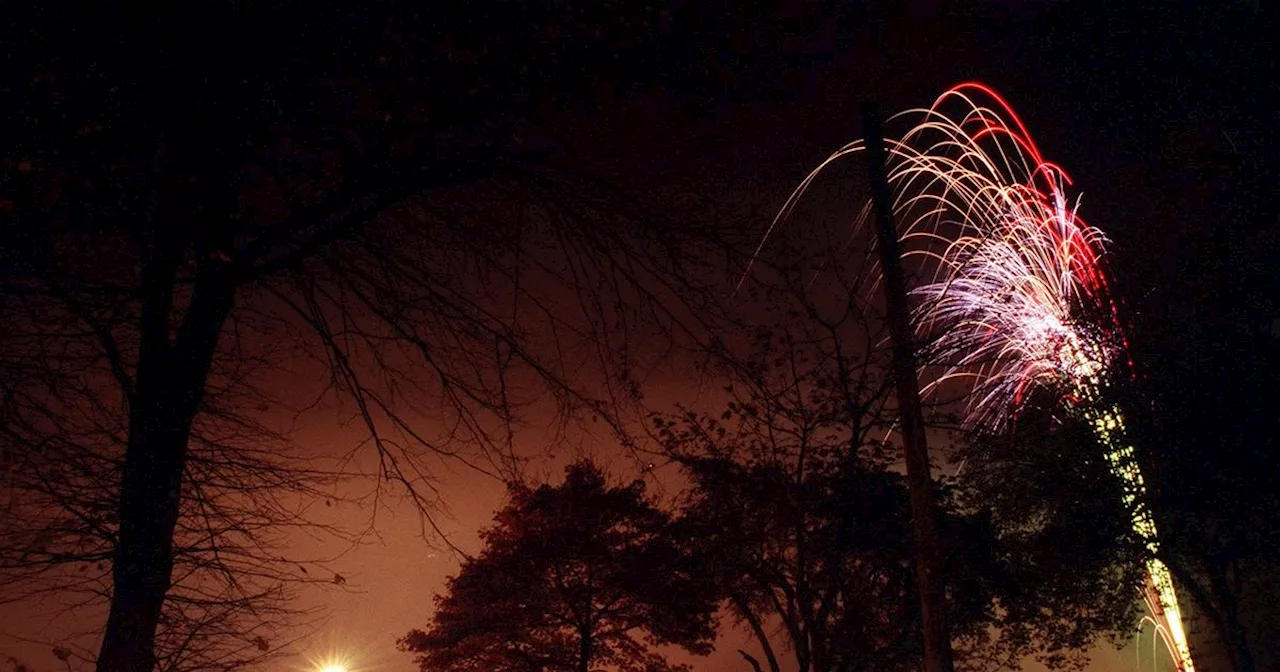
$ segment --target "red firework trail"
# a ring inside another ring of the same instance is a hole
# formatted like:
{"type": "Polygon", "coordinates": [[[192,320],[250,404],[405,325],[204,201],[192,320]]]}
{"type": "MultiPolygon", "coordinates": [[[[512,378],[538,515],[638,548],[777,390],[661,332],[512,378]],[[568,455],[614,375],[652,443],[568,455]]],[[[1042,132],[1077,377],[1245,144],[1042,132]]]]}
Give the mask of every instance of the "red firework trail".
{"type": "MultiPolygon", "coordinates": [[[[1018,115],[1004,98],[983,83],[960,83],[937,98],[930,107],[904,111],[889,121],[911,123],[900,139],[886,139],[887,170],[904,256],[914,260],[924,279],[912,292],[917,302],[912,319],[922,344],[928,392],[952,380],[970,385],[967,421],[972,428],[997,429],[1014,419],[1032,388],[1055,394],[1063,408],[1089,421],[1113,470],[1124,482],[1135,529],[1153,553],[1159,546],[1153,519],[1140,503],[1146,492],[1133,450],[1124,440],[1123,418],[1118,408],[1103,399],[1107,379],[1133,370],[1123,329],[1102,262],[1106,237],[1079,216],[1079,201],[1067,197],[1071,179],[1059,165],[1046,161],[1018,115]]],[[[1167,568],[1155,559],[1148,562],[1147,601],[1160,625],[1176,664],[1184,672],[1194,670],[1177,600],[1167,568]]],[[[839,148],[803,180],[781,209],[757,249],[757,255],[774,229],[787,220],[813,181],[830,163],[865,148],[860,140],[839,148]]]]}

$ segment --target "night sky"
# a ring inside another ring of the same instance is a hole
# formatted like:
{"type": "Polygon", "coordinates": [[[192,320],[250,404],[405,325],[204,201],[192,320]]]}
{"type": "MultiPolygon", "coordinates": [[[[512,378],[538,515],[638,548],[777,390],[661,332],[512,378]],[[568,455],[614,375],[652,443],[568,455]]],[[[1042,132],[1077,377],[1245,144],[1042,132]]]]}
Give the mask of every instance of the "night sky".
{"type": "MultiPolygon", "coordinates": [[[[1275,180],[1276,60],[1274,11],[1245,1],[1096,3],[1043,0],[932,3],[923,0],[872,6],[842,2],[709,3],[689,32],[666,37],[662,60],[622,63],[617,86],[601,75],[590,101],[539,109],[528,127],[528,143],[545,143],[548,163],[600,178],[679,217],[709,218],[761,233],[794,185],[834,148],[861,135],[860,102],[873,99],[885,113],[929,104],[944,89],[961,81],[979,80],[1002,92],[1023,118],[1045,154],[1073,177],[1084,215],[1111,238],[1108,262],[1133,329],[1136,353],[1159,379],[1231,356],[1223,333],[1273,333],[1280,321],[1276,264],[1280,257],[1275,180]]],[[[345,588],[307,589],[302,601],[329,609],[330,619],[298,649],[312,656],[330,649],[353,653],[360,670],[414,670],[409,654],[395,652],[394,639],[427,622],[434,593],[458,566],[455,554],[423,542],[419,520],[409,503],[392,494],[380,500],[375,533],[357,548],[296,538],[300,555],[331,556],[322,566],[348,579],[345,588]]],[[[61,669],[45,644],[83,627],[92,627],[98,615],[59,620],[49,604],[0,606],[0,658],[13,653],[41,670],[61,669]]],[[[502,500],[502,484],[461,467],[442,477],[441,497],[451,513],[441,524],[453,543],[467,552],[479,549],[476,534],[502,500]]],[[[298,418],[298,443],[325,456],[348,451],[359,429],[332,422],[343,410],[323,407],[298,418]]],[[[535,463],[532,474],[552,476],[577,452],[610,461],[619,477],[629,477],[635,465],[611,447],[609,436],[574,429],[574,446],[535,463]]],[[[660,409],[707,392],[675,367],[656,372],[647,380],[646,401],[660,409]]],[[[1224,390],[1211,405],[1219,419],[1268,413],[1256,398],[1221,381],[1203,380],[1224,390]]],[[[707,672],[747,669],[735,651],[747,641],[745,633],[727,632],[718,653],[693,665],[707,672]]],[[[836,185],[813,196],[836,217],[851,217],[858,204],[836,185]]],[[[345,503],[319,514],[358,528],[370,521],[371,509],[345,503]]],[[[1130,669],[1134,652],[1099,652],[1093,670],[1130,669]]],[[[679,485],[672,469],[648,475],[656,492],[671,496],[679,485]]],[[[324,383],[304,371],[280,384],[293,392],[324,383]]],[[[520,441],[534,448],[553,432],[532,427],[520,441]]],[[[47,45],[52,63],[72,45],[54,40],[47,45]]],[[[488,13],[457,14],[482,26],[488,13]]],[[[327,35],[341,35],[340,24],[322,25],[327,35]]]]}

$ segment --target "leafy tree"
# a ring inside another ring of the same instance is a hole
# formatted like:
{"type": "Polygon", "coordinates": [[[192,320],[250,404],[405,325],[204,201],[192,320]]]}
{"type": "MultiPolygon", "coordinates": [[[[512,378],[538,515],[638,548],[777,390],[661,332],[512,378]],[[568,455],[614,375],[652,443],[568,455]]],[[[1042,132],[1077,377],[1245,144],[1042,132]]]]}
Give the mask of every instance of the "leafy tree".
{"type": "MultiPolygon", "coordinates": [[[[871,276],[862,256],[840,245],[848,235],[836,230],[829,241],[809,230],[797,240],[780,235],[781,261],[761,260],[746,296],[768,308],[760,313],[781,321],[759,324],[748,343],[726,343],[714,370],[728,380],[729,406],[716,416],[691,412],[655,417],[655,437],[666,456],[685,467],[693,483],[685,521],[696,528],[705,569],[727,593],[729,612],[750,629],[766,660],[740,652],[754,669],[819,671],[915,669],[923,656],[906,492],[891,446],[882,441],[893,427],[881,315],[865,297],[871,276]],[[782,659],[789,651],[794,665],[782,659]]],[[[981,520],[965,520],[950,503],[943,503],[956,638],[977,643],[990,617],[981,570],[986,565],[981,520]]]]}
{"type": "MultiPolygon", "coordinates": [[[[1142,220],[1167,219],[1172,227],[1146,240],[1136,231],[1130,247],[1145,253],[1126,260],[1133,281],[1126,285],[1137,378],[1122,391],[1133,440],[1143,451],[1152,504],[1162,538],[1162,553],[1200,630],[1192,636],[1198,663],[1244,672],[1273,669],[1280,664],[1273,641],[1280,635],[1280,553],[1280,461],[1280,412],[1280,390],[1275,383],[1280,374],[1280,280],[1272,261],[1280,254],[1280,201],[1266,176],[1275,173],[1277,136],[1252,105],[1239,105],[1224,117],[1191,117],[1178,123],[1152,124],[1164,131],[1154,144],[1179,169],[1168,176],[1165,190],[1177,197],[1153,204],[1142,220]]],[[[1184,29],[1201,30],[1208,20],[1242,30],[1229,44],[1231,56],[1262,71],[1275,72],[1275,61],[1253,22],[1232,15],[1233,7],[1186,18],[1184,29]]],[[[1204,68],[1196,76],[1224,87],[1216,69],[1204,68]]],[[[1249,85],[1232,82],[1229,90],[1249,85]]]]}
{"type": "Polygon", "coordinates": [[[1132,13],[1099,2],[1096,6],[1072,5],[1051,23],[1065,26],[1082,16],[1141,32],[1155,27],[1165,47],[1107,39],[1089,30],[1057,37],[1067,87],[1081,87],[1090,77],[1077,63],[1107,45],[1115,61],[1139,64],[1117,72],[1116,91],[1133,81],[1167,82],[1144,92],[1143,100],[1115,99],[1126,108],[1123,125],[1136,131],[1127,173],[1110,178],[1117,186],[1113,196],[1094,193],[1093,208],[1106,199],[1106,227],[1115,239],[1116,290],[1123,296],[1138,384],[1123,403],[1136,448],[1143,452],[1143,467],[1166,558],[1190,617],[1197,666],[1208,669],[1269,670],[1280,668],[1280,614],[1278,482],[1280,471],[1280,385],[1280,275],[1274,270],[1280,253],[1280,200],[1272,178],[1280,168],[1280,141],[1270,108],[1251,103],[1253,83],[1277,78],[1274,35],[1277,7],[1273,3],[1205,4],[1175,14],[1150,5],[1132,13]],[[1163,197],[1133,202],[1126,185],[1146,178],[1163,197]],[[1142,175],[1142,166],[1161,165],[1160,174],[1142,175]],[[1231,61],[1231,75],[1215,64],[1231,61]],[[1171,102],[1157,106],[1145,105],[1152,98],[1171,102]]]}
{"type": "MultiPolygon", "coordinates": [[[[662,432],[672,453],[688,472],[694,485],[683,519],[694,531],[704,569],[728,595],[729,613],[750,629],[766,660],[760,661],[744,650],[739,653],[757,670],[819,672],[918,669],[923,656],[908,497],[903,476],[889,469],[890,446],[872,442],[852,454],[845,441],[828,441],[762,403],[735,404],[719,419],[703,417],[685,422],[664,421],[662,432]],[[775,623],[785,648],[772,634],[775,623]],[[787,652],[794,661],[790,666],[782,659],[787,652]]],[[[940,503],[951,611],[956,643],[972,669],[998,656],[987,640],[986,628],[995,620],[992,604],[993,562],[988,553],[990,531],[981,519],[962,516],[949,494],[940,503]]]]}
{"type": "Polygon", "coordinates": [[[1045,408],[1025,411],[1008,433],[967,435],[951,456],[960,466],[956,487],[964,509],[984,515],[995,529],[992,550],[1001,581],[998,625],[1003,639],[1018,648],[1038,651],[1041,661],[1053,667],[1081,667],[1088,662],[1082,654],[1100,638],[1121,646],[1137,630],[1139,601],[1137,597],[1145,572],[1144,545],[1133,529],[1132,514],[1123,504],[1124,483],[1113,474],[1091,427],[1045,408]]]}
{"type": "MultiPolygon", "coordinates": [[[[781,260],[760,259],[746,295],[764,305],[767,317],[746,345],[726,342],[714,363],[731,400],[725,412],[714,415],[690,411],[655,418],[655,437],[664,455],[685,466],[693,482],[688,522],[700,524],[710,569],[728,593],[730,611],[753,632],[766,660],[743,653],[753,668],[775,672],[788,667],[782,653],[789,652],[799,670],[917,669],[921,652],[905,494],[894,449],[883,440],[894,431],[881,317],[869,292],[876,272],[862,264],[870,257],[848,251],[847,237],[824,240],[820,229],[789,240],[784,229],[778,242],[781,260]]],[[[954,647],[960,669],[1008,669],[1034,653],[1057,669],[1083,665],[1086,648],[1105,633],[1130,632],[1135,621],[1132,599],[1142,564],[1111,549],[1129,527],[1121,511],[1108,526],[1085,520],[1101,558],[1085,557],[1077,567],[1071,526],[1082,521],[1069,509],[1058,519],[1051,504],[996,506],[976,494],[977,470],[966,462],[963,480],[944,489],[939,503],[954,647]]],[[[1031,496],[1039,481],[1003,482],[994,475],[984,484],[1031,496]]],[[[936,437],[946,437],[947,390],[938,390],[936,437]]],[[[1072,462],[1077,469],[1099,464],[1072,462]]]]}
{"type": "MultiPolygon", "coordinates": [[[[1275,607],[1280,596],[1280,515],[1280,483],[1275,458],[1277,431],[1276,392],[1271,382],[1279,370],[1280,350],[1262,334],[1237,334],[1218,334],[1224,343],[1210,347],[1210,352],[1138,381],[1128,389],[1129,435],[1144,459],[1150,502],[1160,534],[1159,558],[1169,567],[1192,628],[1193,653],[1199,666],[1228,668],[1241,672],[1272,668],[1277,661],[1267,643],[1280,629],[1280,614],[1275,607]]],[[[1168,365],[1173,353],[1159,353],[1168,365]]]]}
{"type": "MultiPolygon", "coordinates": [[[[1042,409],[1023,414],[1010,433],[974,437],[954,455],[964,464],[961,487],[969,507],[989,512],[999,532],[999,551],[1023,597],[1021,607],[1040,611],[1007,614],[1007,635],[1024,641],[1042,637],[1069,649],[1087,643],[1102,633],[1119,645],[1136,631],[1138,600],[1134,596],[1151,551],[1132,530],[1133,511],[1124,505],[1123,484],[1111,471],[1092,429],[1067,415],[1042,409]]],[[[1202,454],[1186,455],[1186,437],[1171,437],[1168,428],[1183,422],[1147,399],[1168,400],[1170,393],[1132,395],[1138,388],[1117,384],[1127,410],[1126,439],[1136,447],[1142,463],[1147,496],[1134,505],[1149,508],[1159,531],[1158,557],[1172,572],[1198,667],[1257,670],[1258,634],[1275,628],[1274,598],[1280,594],[1274,549],[1280,536],[1275,514],[1274,470],[1257,468],[1259,457],[1251,446],[1241,455],[1218,455],[1207,465],[1202,454]]]]}
{"type": "Polygon", "coordinates": [[[427,631],[413,631],[399,642],[402,650],[415,652],[421,669],[443,672],[581,672],[606,667],[624,672],[671,672],[688,669],[648,650],[648,645],[675,644],[697,654],[709,654],[715,635],[717,596],[712,586],[688,560],[681,535],[668,516],[646,498],[642,480],[627,486],[610,486],[596,465],[583,461],[565,468],[565,481],[557,486],[512,486],[508,504],[495,516],[495,525],[482,533],[485,546],[478,556],[465,561],[458,575],[449,580],[446,594],[436,598],[436,612],[427,631]]]}

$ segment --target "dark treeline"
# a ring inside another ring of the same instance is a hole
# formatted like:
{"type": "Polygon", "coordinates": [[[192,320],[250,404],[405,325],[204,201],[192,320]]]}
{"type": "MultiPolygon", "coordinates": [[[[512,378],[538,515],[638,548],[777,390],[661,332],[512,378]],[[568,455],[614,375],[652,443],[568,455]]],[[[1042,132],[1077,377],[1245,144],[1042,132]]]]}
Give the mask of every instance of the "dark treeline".
{"type": "MultiPolygon", "coordinates": [[[[376,480],[410,496],[433,527],[438,457],[516,484],[524,481],[516,437],[530,417],[599,418],[631,456],[674,464],[691,486],[671,507],[581,464],[562,486],[515,486],[480,556],[464,563],[428,628],[403,641],[434,669],[671,669],[648,645],[663,642],[704,654],[718,614],[753,633],[764,659],[742,652],[751,669],[910,670],[921,656],[902,485],[893,467],[881,323],[839,234],[794,230],[772,244],[743,293],[726,303],[759,227],[694,217],[580,168],[564,118],[588,118],[627,98],[670,100],[691,125],[743,107],[806,103],[821,89],[814,73],[859,71],[868,25],[904,26],[898,35],[1042,36],[1046,80],[1032,109],[1048,120],[1081,117],[1085,140],[1049,140],[1084,183],[1109,210],[1089,220],[1116,233],[1115,286],[1124,303],[1137,374],[1122,399],[1147,472],[1165,559],[1194,607],[1198,654],[1223,655],[1236,672],[1274,666],[1277,523],[1277,215],[1274,128],[1260,93],[1275,79],[1273,11],[1235,2],[1221,8],[1124,10],[1063,2],[1023,16],[1001,4],[928,13],[847,3],[462,3],[428,8],[419,4],[107,3],[5,6],[0,71],[0,534],[0,602],[62,597],[107,611],[100,651],[56,651],[105,671],[238,669],[275,660],[312,615],[291,606],[296,587],[340,581],[282,547],[289,531],[347,535],[297,516],[289,501],[327,499],[345,476],[313,463],[279,418],[300,415],[313,400],[292,398],[278,382],[302,368],[327,381],[322,397],[348,408],[376,480]],[[646,409],[642,371],[673,352],[704,365],[698,372],[733,400],[727,408],[646,409]],[[534,590],[556,567],[574,567],[560,593],[534,590]],[[558,548],[545,534],[578,529],[573,548],[558,548]],[[581,506],[577,496],[604,497],[618,507],[581,506]],[[627,421],[657,409],[645,434],[627,421]]],[[[1132,591],[1142,554],[1088,433],[1051,414],[1028,416],[1015,435],[954,437],[943,456],[972,466],[942,493],[956,650],[975,670],[1034,654],[1069,668],[1100,638],[1124,639],[1137,624],[1132,591]]],[[[903,71],[925,72],[922,57],[901,57],[903,71]]],[[[961,77],[930,61],[942,86],[961,77]]]]}

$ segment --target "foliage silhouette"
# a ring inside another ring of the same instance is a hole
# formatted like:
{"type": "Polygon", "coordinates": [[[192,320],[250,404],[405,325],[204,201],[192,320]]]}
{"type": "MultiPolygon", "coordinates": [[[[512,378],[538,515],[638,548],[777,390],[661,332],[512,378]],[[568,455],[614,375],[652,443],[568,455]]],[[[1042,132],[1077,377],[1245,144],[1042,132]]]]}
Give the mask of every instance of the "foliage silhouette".
{"type": "Polygon", "coordinates": [[[425,631],[413,631],[399,642],[402,650],[418,653],[416,660],[424,671],[581,672],[605,667],[623,672],[674,672],[691,668],[670,663],[647,646],[672,643],[699,655],[709,653],[715,637],[718,597],[715,586],[689,559],[685,532],[646,498],[642,480],[626,486],[609,486],[605,475],[591,462],[581,461],[567,467],[562,485],[512,486],[508,504],[495,515],[495,525],[482,533],[484,548],[477,557],[466,560],[456,577],[450,578],[445,595],[437,597],[431,626],[425,631]]]}

